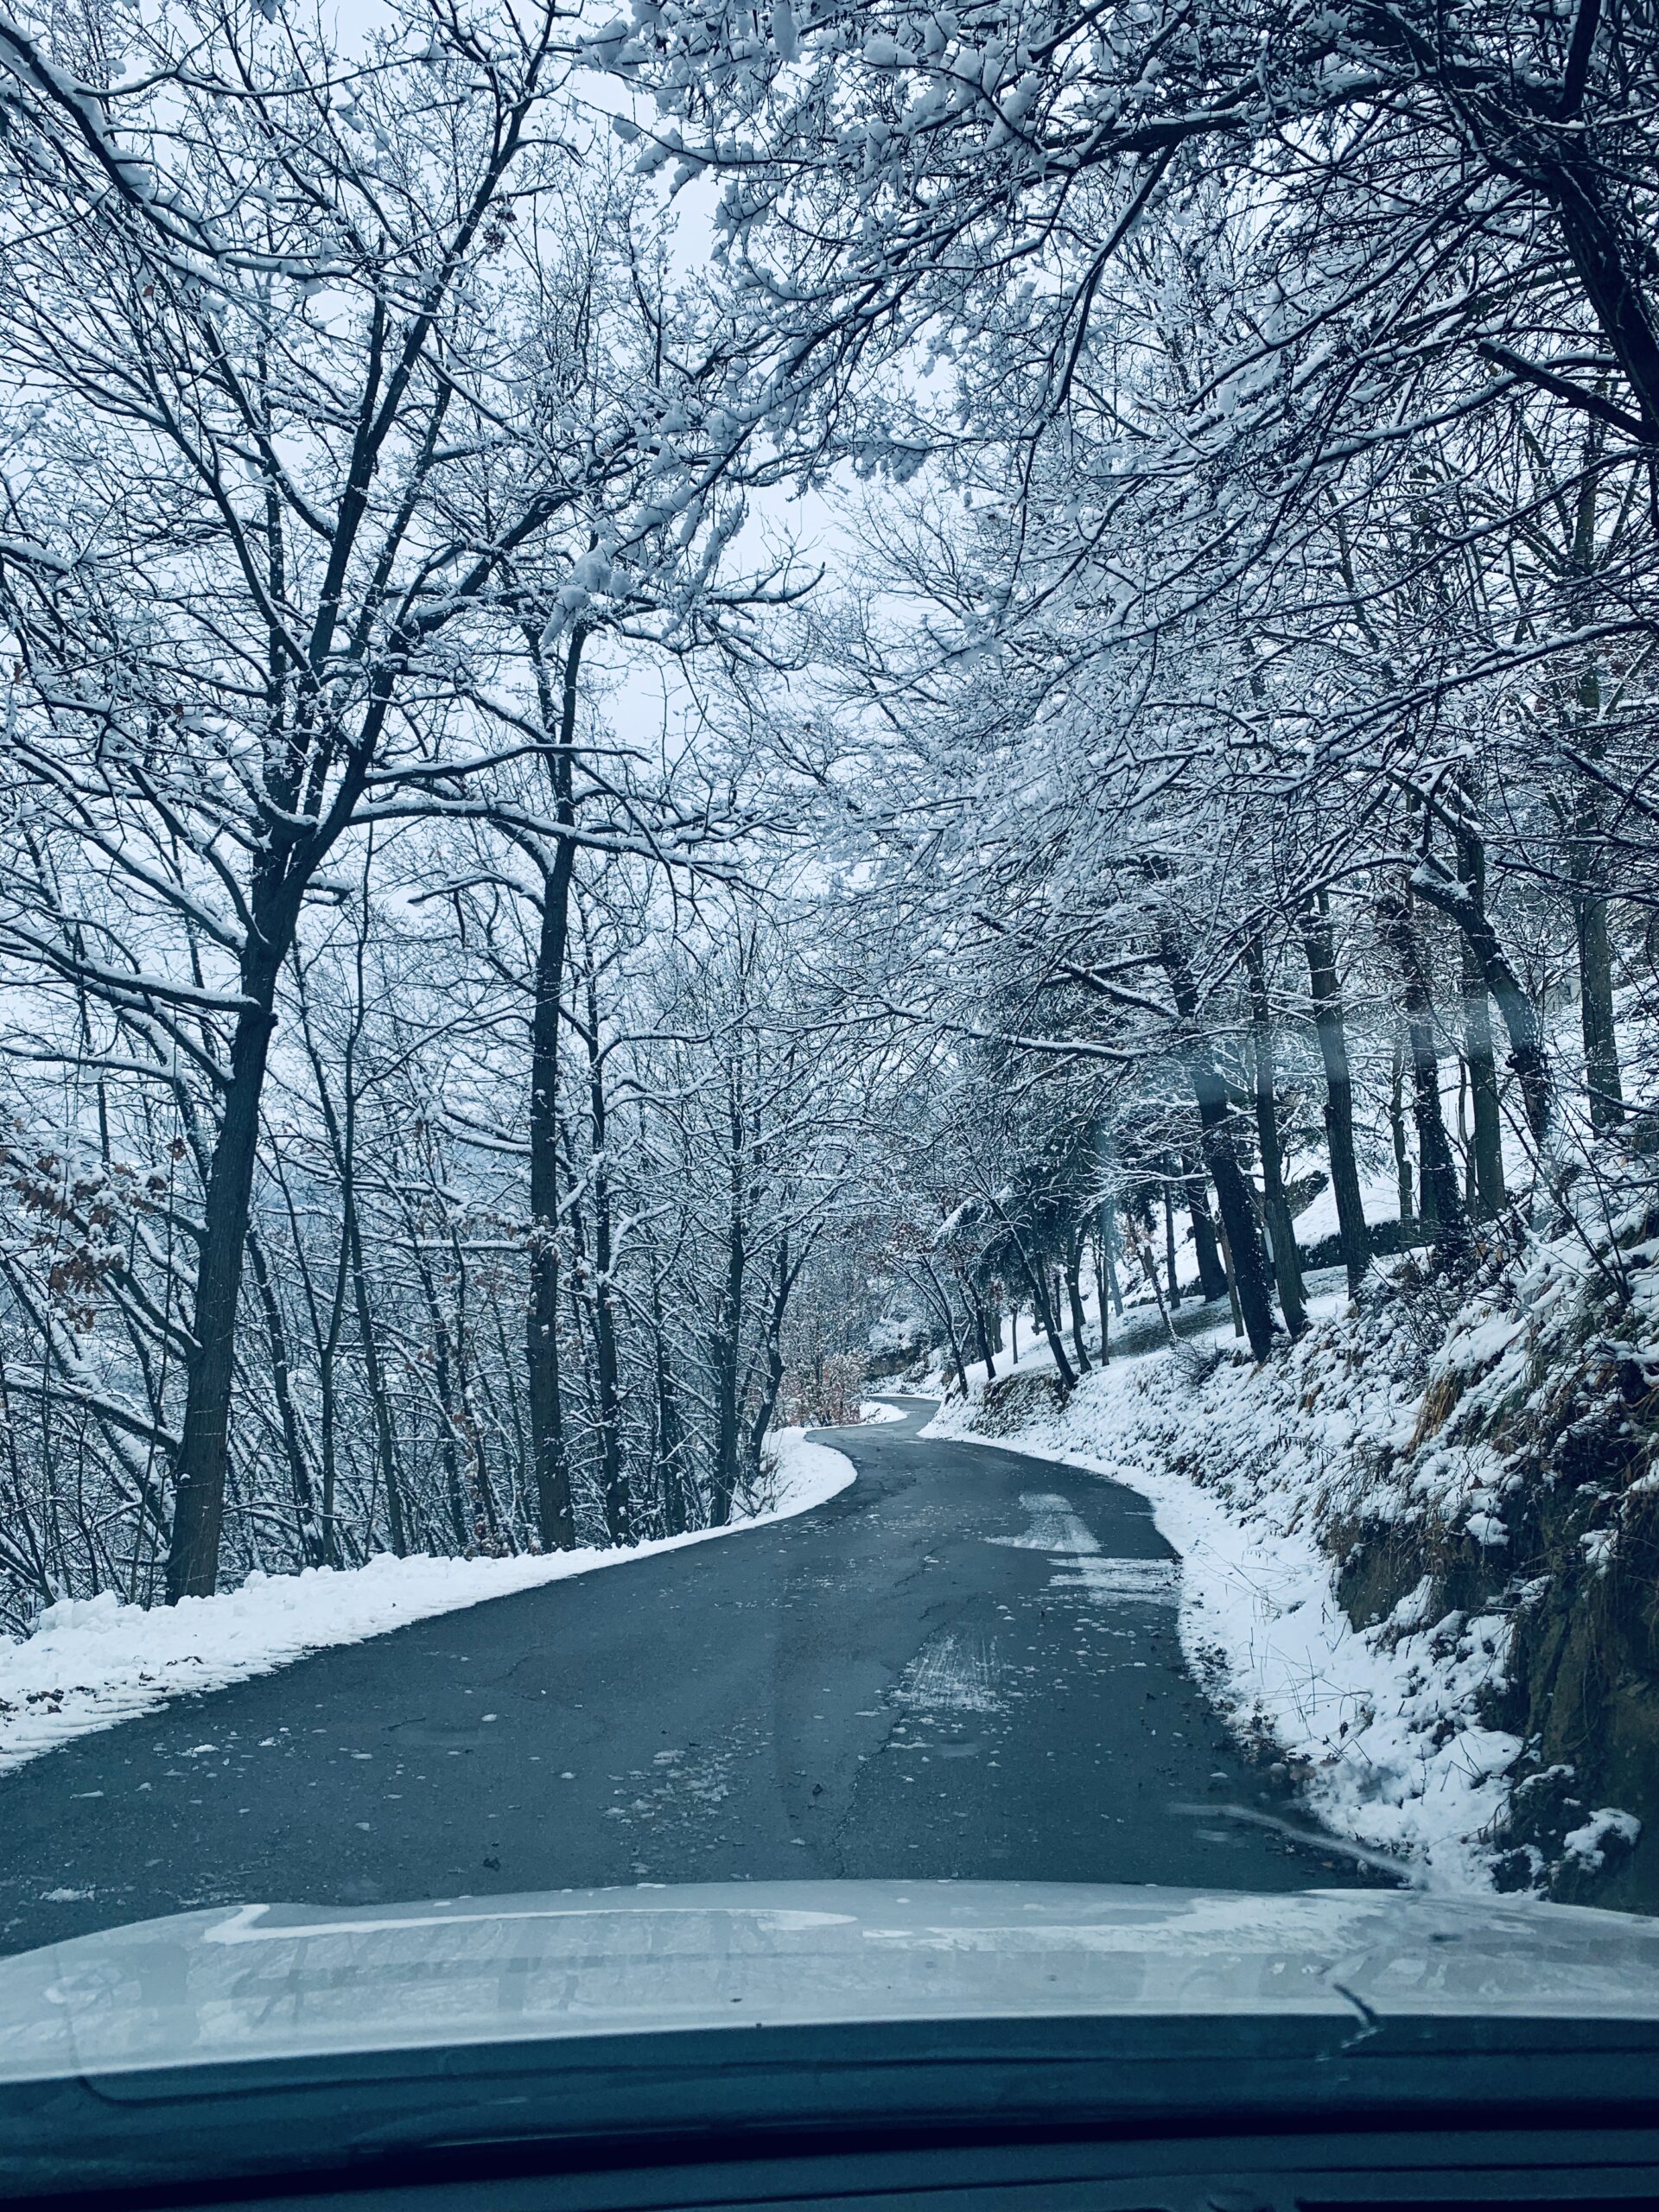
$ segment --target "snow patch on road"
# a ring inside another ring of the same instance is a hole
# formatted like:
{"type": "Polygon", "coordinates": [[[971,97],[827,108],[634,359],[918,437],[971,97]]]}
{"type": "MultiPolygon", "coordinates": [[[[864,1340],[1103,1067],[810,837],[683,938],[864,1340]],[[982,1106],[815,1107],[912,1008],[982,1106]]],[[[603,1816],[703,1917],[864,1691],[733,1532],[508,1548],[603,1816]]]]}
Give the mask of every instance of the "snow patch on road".
{"type": "Polygon", "coordinates": [[[1100,1546],[1065,1497],[1044,1493],[1023,1493],[1019,1502],[1029,1522],[1025,1534],[990,1537],[987,1541],[1004,1548],[1039,1550],[1055,1554],[1082,1556],[1096,1554],[1100,1546]]]}
{"type": "Polygon", "coordinates": [[[1181,1580],[1179,1562],[1166,1560],[1115,1557],[1080,1558],[1050,1578],[1053,1588],[1083,1590],[1092,1601],[1174,1605],[1179,1600],[1181,1580]]]}
{"type": "Polygon", "coordinates": [[[762,1510],[728,1525],[620,1549],[586,1548],[550,1555],[467,1559],[380,1555],[353,1570],[312,1568],[290,1575],[251,1574],[239,1589],[151,1610],[124,1603],[113,1593],[60,1602],[42,1611],[34,1633],[19,1642],[0,1638],[0,1772],[79,1737],[154,1710],[175,1698],[209,1691],[281,1667],[327,1647],[360,1642],[420,1619],[775,1522],[820,1505],[855,1482],[855,1470],[845,1456],[792,1428],[774,1432],[769,1441],[770,1495],[762,1510]]]}
{"type": "Polygon", "coordinates": [[[995,1643],[971,1643],[950,1630],[940,1631],[911,1662],[896,1690],[900,1703],[928,1710],[967,1713],[995,1713],[1002,1707],[995,1688],[999,1671],[995,1643]]]}
{"type": "Polygon", "coordinates": [[[990,1536],[986,1541],[1007,1548],[1046,1551],[1057,1571],[1051,1577],[1052,1587],[1083,1590],[1093,1599],[1173,1605],[1178,1599],[1180,1578],[1179,1561],[1172,1559],[1101,1555],[1099,1543],[1065,1496],[1047,1493],[1023,1493],[1019,1503],[1028,1518],[1028,1530],[1020,1535],[990,1536]]]}

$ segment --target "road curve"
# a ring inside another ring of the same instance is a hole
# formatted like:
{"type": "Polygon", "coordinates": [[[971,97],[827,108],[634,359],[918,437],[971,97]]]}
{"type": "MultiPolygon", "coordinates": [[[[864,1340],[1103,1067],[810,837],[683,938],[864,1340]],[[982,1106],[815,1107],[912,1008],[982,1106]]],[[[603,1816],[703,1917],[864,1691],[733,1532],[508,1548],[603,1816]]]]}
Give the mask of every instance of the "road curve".
{"type": "Polygon", "coordinates": [[[1315,1838],[1297,1841],[1258,1816],[1308,1827],[1289,1797],[1232,1742],[1185,1665],[1177,1636],[1177,1562],[1139,1496],[1105,1479],[999,1449],[918,1438],[930,1408],[911,1407],[901,1422],[825,1434],[859,1469],[855,1484],[802,1517],[477,1605],[313,1658],[73,1743],[0,1779],[0,1949],[10,1950],[192,1906],[259,1899],[336,1904],[621,1883],[823,1877],[1006,1878],[1144,1882],[1272,1890],[1375,1880],[1315,1838]]]}

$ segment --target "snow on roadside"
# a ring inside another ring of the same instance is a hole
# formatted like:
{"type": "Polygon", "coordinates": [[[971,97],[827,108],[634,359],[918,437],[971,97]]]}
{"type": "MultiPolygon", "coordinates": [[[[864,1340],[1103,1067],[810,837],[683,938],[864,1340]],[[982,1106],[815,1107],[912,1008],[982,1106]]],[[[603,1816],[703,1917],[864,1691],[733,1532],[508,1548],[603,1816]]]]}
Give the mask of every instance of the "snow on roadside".
{"type": "Polygon", "coordinates": [[[859,1416],[861,1425],[878,1425],[903,1421],[906,1417],[901,1408],[874,1400],[867,1400],[861,1402],[859,1416]]]}
{"type": "MultiPolygon", "coordinates": [[[[1394,1856],[1434,1888],[1490,1892],[1491,1853],[1484,1840],[1503,1813],[1519,1740],[1481,1725],[1480,1693],[1502,1671],[1509,1624],[1499,1618],[1460,1622],[1449,1641],[1437,1623],[1397,1618],[1376,1629],[1356,1630],[1336,1595],[1337,1562],[1316,1539],[1313,1493],[1332,1465],[1316,1438],[1288,1450],[1287,1413],[1297,1404],[1292,1376],[1224,1362],[1204,1381],[1166,1347],[1116,1361],[1082,1382],[1065,1408],[1038,1410],[1014,1432],[993,1437],[974,1432],[980,1394],[945,1404],[924,1433],[1015,1449],[1114,1478],[1148,1498],[1160,1531],[1182,1559],[1180,1633],[1187,1659],[1241,1733],[1268,1733],[1303,1773],[1310,1808],[1334,1831],[1394,1856]],[[1203,1459],[1214,1488],[1173,1469],[1176,1456],[1203,1459]]],[[[1373,1429],[1396,1425],[1408,1405],[1384,1387],[1365,1413],[1373,1429]]]]}
{"type": "Polygon", "coordinates": [[[603,1568],[613,1567],[783,1520],[818,1506],[853,1483],[856,1471],[845,1456],[793,1428],[774,1431],[767,1444],[772,1497],[761,1510],[727,1525],[619,1549],[585,1548],[556,1554],[476,1559],[377,1556],[360,1568],[311,1568],[289,1575],[252,1574],[238,1590],[149,1610],[122,1603],[113,1593],[59,1603],[43,1611],[34,1633],[17,1642],[0,1638],[0,1772],[80,1736],[149,1712],[169,1701],[270,1671],[328,1646],[360,1642],[415,1621],[603,1568]]]}

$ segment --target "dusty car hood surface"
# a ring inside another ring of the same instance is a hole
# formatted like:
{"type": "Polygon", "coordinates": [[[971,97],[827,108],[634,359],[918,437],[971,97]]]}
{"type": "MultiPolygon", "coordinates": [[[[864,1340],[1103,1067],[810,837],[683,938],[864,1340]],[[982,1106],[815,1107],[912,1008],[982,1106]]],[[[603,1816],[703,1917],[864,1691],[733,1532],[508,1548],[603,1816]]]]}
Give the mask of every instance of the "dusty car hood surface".
{"type": "Polygon", "coordinates": [[[1364,2025],[1413,2020],[1659,2022],[1659,1921],[1578,1909],[1351,1891],[1262,1896],[1148,1889],[1020,1885],[811,1883],[561,1892],[340,1910],[260,1904],[203,1910],[117,1929],[0,1961],[0,2082],[469,2045],[871,2023],[1292,2018],[1364,2025]]]}

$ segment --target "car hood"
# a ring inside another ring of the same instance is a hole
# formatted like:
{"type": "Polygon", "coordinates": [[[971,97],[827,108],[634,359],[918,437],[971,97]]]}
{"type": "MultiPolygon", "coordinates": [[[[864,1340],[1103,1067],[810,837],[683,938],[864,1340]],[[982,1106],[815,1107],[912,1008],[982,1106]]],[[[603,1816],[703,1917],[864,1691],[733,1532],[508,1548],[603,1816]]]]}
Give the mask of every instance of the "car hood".
{"type": "Polygon", "coordinates": [[[1659,2022],[1659,1921],[1582,1909],[1353,1890],[1262,1896],[1148,1888],[976,1884],[760,1884],[577,1891],[345,1909],[257,1904],[207,1910],[114,1929],[0,1961],[0,2082],[140,2075],[149,2069],[486,2044],[869,2023],[1319,2016],[1370,2025],[1399,2020],[1659,2022]]]}

